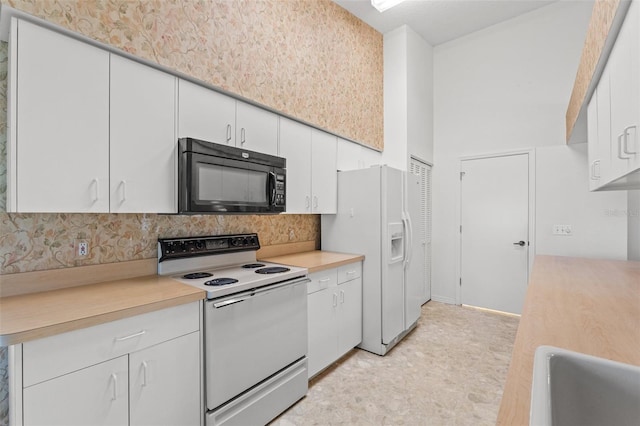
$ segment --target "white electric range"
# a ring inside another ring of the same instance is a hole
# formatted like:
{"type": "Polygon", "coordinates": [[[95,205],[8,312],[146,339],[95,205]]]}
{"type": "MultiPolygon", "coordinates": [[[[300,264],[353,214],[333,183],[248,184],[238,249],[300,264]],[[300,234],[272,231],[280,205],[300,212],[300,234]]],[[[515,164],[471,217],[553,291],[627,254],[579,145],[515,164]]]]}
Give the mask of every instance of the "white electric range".
{"type": "Polygon", "coordinates": [[[217,236],[158,239],[158,273],[207,291],[203,314],[206,417],[207,426],[226,424],[265,424],[305,395],[307,391],[307,269],[256,261],[256,252],[260,247],[257,234],[237,234],[217,236]]]}

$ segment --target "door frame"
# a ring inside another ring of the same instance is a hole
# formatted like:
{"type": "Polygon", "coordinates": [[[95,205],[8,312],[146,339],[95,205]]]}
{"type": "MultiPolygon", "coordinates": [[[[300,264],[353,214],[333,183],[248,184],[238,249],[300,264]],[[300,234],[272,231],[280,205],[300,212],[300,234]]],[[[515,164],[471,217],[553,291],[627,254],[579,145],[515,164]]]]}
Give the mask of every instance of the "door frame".
{"type": "MultiPolygon", "coordinates": [[[[529,177],[528,179],[529,201],[528,217],[529,235],[528,268],[527,273],[529,277],[531,273],[535,256],[535,210],[535,191],[536,187],[535,182],[535,149],[517,150],[501,151],[483,154],[464,156],[459,157],[458,168],[459,176],[462,171],[462,167],[463,161],[528,154],[529,177]]],[[[461,287],[460,282],[461,278],[462,258],[462,235],[459,231],[461,225],[462,209],[462,178],[458,180],[457,192],[458,191],[456,214],[456,221],[458,228],[458,237],[455,242],[457,255],[456,260],[456,288],[455,305],[461,305],[461,287]]]]}

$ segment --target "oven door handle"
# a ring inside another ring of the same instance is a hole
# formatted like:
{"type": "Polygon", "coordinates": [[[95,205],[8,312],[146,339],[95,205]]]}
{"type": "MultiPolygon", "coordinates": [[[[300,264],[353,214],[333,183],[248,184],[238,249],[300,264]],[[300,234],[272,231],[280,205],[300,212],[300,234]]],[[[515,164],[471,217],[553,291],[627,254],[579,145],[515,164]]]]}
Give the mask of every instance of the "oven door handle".
{"type": "Polygon", "coordinates": [[[218,309],[224,307],[234,304],[242,302],[246,300],[252,296],[246,296],[246,297],[230,299],[216,303],[213,304],[214,308],[218,309]]]}
{"type": "Polygon", "coordinates": [[[267,287],[263,289],[259,289],[239,295],[236,297],[218,302],[214,303],[213,307],[217,309],[225,307],[234,304],[242,302],[252,297],[264,295],[280,289],[284,287],[296,285],[302,283],[307,283],[311,281],[308,277],[302,277],[302,278],[284,282],[267,287]]]}
{"type": "Polygon", "coordinates": [[[307,283],[311,281],[308,277],[303,277],[303,278],[290,281],[282,282],[282,283],[269,286],[263,289],[258,289],[252,292],[252,296],[255,295],[262,295],[267,294],[284,287],[296,285],[302,283],[307,283]]]}

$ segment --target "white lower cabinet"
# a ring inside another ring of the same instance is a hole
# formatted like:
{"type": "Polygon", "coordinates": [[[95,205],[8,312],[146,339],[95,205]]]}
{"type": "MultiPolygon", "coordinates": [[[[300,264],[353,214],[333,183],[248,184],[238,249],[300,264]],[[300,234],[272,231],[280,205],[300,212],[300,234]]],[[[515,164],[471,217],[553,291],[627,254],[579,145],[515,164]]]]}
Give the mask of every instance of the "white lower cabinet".
{"type": "Polygon", "coordinates": [[[123,356],[26,388],[23,393],[24,415],[23,421],[25,426],[45,425],[49,426],[124,425],[128,424],[128,363],[127,356],[123,356]]]}
{"type": "Polygon", "coordinates": [[[337,360],[357,345],[362,341],[362,294],[361,261],[336,268],[310,274],[311,281],[308,288],[308,370],[309,378],[314,376],[337,360]]]}
{"type": "Polygon", "coordinates": [[[201,393],[200,348],[200,301],[187,304],[28,342],[22,344],[22,372],[18,382],[22,384],[22,424],[18,419],[17,424],[30,425],[192,425],[202,425],[203,413],[201,393]]]}
{"type": "Polygon", "coordinates": [[[199,391],[200,387],[199,334],[195,332],[160,344],[129,355],[129,373],[130,425],[199,425],[201,417],[199,391]]]}

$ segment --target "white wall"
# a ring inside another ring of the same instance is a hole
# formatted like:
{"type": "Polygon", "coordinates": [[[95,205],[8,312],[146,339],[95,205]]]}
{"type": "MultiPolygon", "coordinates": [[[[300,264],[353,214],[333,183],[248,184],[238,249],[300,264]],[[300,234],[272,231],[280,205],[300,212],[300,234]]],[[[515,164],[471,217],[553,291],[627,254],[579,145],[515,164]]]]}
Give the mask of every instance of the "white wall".
{"type": "Polygon", "coordinates": [[[623,213],[627,207],[627,191],[615,191],[589,192],[588,186],[587,149],[586,144],[568,146],[564,145],[537,148],[536,156],[536,254],[627,260],[627,217],[623,213]],[[555,224],[572,226],[572,236],[552,235],[552,229],[555,224]]]}
{"type": "Polygon", "coordinates": [[[429,163],[433,163],[433,48],[408,26],[405,25],[384,35],[384,150],[382,156],[383,163],[402,170],[407,170],[410,156],[413,155],[429,163]]]}
{"type": "MultiPolygon", "coordinates": [[[[559,2],[434,48],[434,130],[433,209],[433,271],[432,292],[434,300],[455,302],[459,255],[458,251],[459,185],[459,160],[461,156],[548,146],[561,146],[565,144],[564,118],[577,68],[592,7],[592,2],[559,2]]],[[[567,203],[557,205],[557,209],[565,210],[567,203]]],[[[573,216],[566,219],[576,223],[579,219],[573,216]]]]}
{"type": "Polygon", "coordinates": [[[407,106],[407,143],[409,156],[413,155],[429,163],[433,163],[433,47],[429,44],[410,28],[407,28],[407,106]]]}
{"type": "Polygon", "coordinates": [[[407,26],[403,26],[384,35],[383,42],[384,72],[384,149],[382,155],[383,163],[406,171],[407,145],[407,74],[406,70],[407,58],[407,26]]]}

